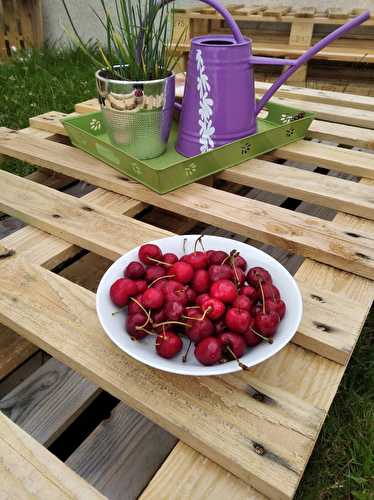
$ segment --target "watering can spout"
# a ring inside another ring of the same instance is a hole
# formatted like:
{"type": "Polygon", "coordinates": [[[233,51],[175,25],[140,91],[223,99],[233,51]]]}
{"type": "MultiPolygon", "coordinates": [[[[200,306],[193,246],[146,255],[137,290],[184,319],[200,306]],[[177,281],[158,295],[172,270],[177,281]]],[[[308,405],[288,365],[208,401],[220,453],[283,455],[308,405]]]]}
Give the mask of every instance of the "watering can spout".
{"type": "Polygon", "coordinates": [[[285,83],[290,76],[294,73],[305,63],[313,57],[320,51],[332,42],[348,31],[358,26],[370,18],[370,12],[366,11],[343,25],[325,37],[309,49],[297,59],[293,60],[268,58],[260,58],[253,56],[250,58],[250,62],[254,64],[279,64],[279,61],[283,61],[283,65],[289,65],[289,67],[267,91],[257,103],[255,112],[257,116],[276,91],[285,83]]]}

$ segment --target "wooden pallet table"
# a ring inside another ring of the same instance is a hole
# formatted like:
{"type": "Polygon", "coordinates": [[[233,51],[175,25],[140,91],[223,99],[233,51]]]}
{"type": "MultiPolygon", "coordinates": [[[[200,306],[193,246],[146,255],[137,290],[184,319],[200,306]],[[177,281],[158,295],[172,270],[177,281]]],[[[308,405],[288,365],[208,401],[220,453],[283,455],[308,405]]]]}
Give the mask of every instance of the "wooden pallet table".
{"type": "MultiPolygon", "coordinates": [[[[120,498],[117,492],[129,487],[129,498],[153,499],[180,498],[288,499],[293,498],[374,298],[374,99],[287,87],[278,98],[291,104],[300,101],[318,113],[306,139],[279,149],[266,157],[252,160],[218,174],[210,183],[195,183],[161,197],[70,145],[60,121],[61,113],[52,112],[30,119],[30,128],[22,131],[0,129],[0,154],[25,161],[44,170],[26,179],[0,170],[0,210],[25,222],[26,226],[0,241],[0,321],[13,342],[22,337],[23,347],[40,348],[54,357],[0,403],[0,408],[47,446],[102,389],[121,400],[110,426],[99,427],[66,462],[101,491],[95,490],[5,417],[0,420],[0,442],[2,486],[11,498],[27,492],[43,499],[43,493],[52,483],[58,498],[99,498],[102,492],[110,498],[120,498]],[[294,340],[276,356],[248,371],[222,377],[190,378],[167,374],[144,366],[118,350],[103,332],[96,316],[93,275],[98,279],[102,273],[100,259],[110,262],[134,246],[150,240],[192,229],[196,223],[204,224],[208,232],[222,230],[266,249],[292,269],[303,293],[305,314],[294,340]],[[53,415],[35,397],[32,388],[51,373],[60,381],[53,392],[53,415]],[[80,199],[58,190],[76,178],[96,187],[80,199]],[[158,451],[150,472],[139,478],[145,459],[158,451]],[[25,417],[19,415],[27,400],[33,401],[25,417]],[[147,448],[138,447],[137,432],[144,438],[147,448]],[[137,474],[136,487],[130,485],[128,473],[137,474]],[[68,261],[70,266],[59,275],[55,269],[68,261]],[[40,423],[49,418],[49,429],[40,429],[40,423]],[[116,478],[122,488],[107,485],[116,478]],[[74,400],[73,409],[66,409],[69,400],[74,400]]],[[[76,112],[83,113],[98,108],[95,100],[77,105],[76,112]]]]}
{"type": "MultiPolygon", "coordinates": [[[[227,6],[234,18],[239,24],[244,35],[250,37],[253,41],[253,48],[254,54],[263,56],[276,57],[297,58],[326,34],[326,26],[342,25],[351,18],[360,14],[364,9],[345,10],[338,8],[319,11],[313,7],[294,8],[290,6],[268,7],[259,5],[245,6],[238,4],[232,4],[227,6]]],[[[191,39],[196,36],[211,33],[225,34],[230,32],[222,17],[212,9],[193,7],[195,8],[179,8],[175,10],[174,19],[175,28],[174,39],[176,43],[183,34],[181,49],[185,67],[191,39]]],[[[353,63],[374,63],[374,17],[371,17],[362,28],[346,35],[318,53],[314,58],[329,61],[343,61],[353,63]]],[[[289,81],[294,83],[305,84],[307,72],[306,64],[290,77],[289,81]]]]}

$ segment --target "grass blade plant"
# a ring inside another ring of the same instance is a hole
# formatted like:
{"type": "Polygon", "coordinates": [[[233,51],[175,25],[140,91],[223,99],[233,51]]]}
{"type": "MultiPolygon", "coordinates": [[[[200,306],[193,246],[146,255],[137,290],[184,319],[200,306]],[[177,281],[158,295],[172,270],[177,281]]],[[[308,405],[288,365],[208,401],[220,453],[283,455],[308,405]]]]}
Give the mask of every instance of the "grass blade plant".
{"type": "Polygon", "coordinates": [[[167,0],[159,4],[156,0],[114,0],[114,13],[110,12],[104,0],[98,0],[101,12],[93,8],[91,9],[105,32],[106,48],[98,40],[94,42],[94,49],[82,40],[71,15],[66,0],[62,0],[66,12],[72,29],[69,35],[90,59],[98,69],[105,68],[108,76],[119,80],[142,81],[162,79],[170,75],[178,61],[178,47],[184,37],[183,31],[176,44],[172,44],[174,27],[173,10],[167,0]]]}

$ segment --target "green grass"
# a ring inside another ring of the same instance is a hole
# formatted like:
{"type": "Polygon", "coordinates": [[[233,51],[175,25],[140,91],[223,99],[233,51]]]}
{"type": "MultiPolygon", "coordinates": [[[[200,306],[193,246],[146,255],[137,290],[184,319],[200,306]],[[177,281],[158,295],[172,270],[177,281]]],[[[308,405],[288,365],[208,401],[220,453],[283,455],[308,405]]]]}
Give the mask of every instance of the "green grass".
{"type": "MultiPolygon", "coordinates": [[[[297,494],[298,500],[331,499],[345,499],[352,498],[360,500],[374,499],[374,314],[372,313],[367,322],[325,423],[297,494]]],[[[18,60],[14,63],[0,65],[0,87],[3,93],[0,111],[0,125],[12,128],[20,128],[28,126],[28,118],[51,110],[72,112],[75,103],[95,96],[95,86],[92,67],[78,51],[59,51],[47,49],[23,61],[18,60]]],[[[30,167],[9,159],[4,166],[8,169],[24,176],[30,171],[30,167]]]]}

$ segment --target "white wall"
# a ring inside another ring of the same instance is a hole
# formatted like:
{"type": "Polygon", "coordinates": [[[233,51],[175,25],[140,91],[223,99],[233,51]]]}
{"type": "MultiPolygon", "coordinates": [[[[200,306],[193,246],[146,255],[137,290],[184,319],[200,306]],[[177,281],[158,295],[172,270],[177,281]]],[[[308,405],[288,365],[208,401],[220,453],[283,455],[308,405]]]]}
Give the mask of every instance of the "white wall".
{"type": "MultiPolygon", "coordinates": [[[[89,7],[93,7],[100,11],[99,0],[66,0],[73,19],[83,39],[87,40],[99,38],[103,39],[103,31],[98,20],[97,20],[89,7]]],[[[59,43],[66,43],[67,39],[62,26],[68,27],[69,23],[62,4],[61,0],[43,0],[44,31],[46,40],[59,43]]],[[[251,5],[257,5],[262,4],[271,6],[288,4],[294,6],[314,6],[322,9],[338,7],[350,9],[355,8],[368,8],[374,11],[374,0],[355,0],[353,4],[351,0],[283,0],[279,1],[275,0],[239,0],[240,3],[251,5]]],[[[176,6],[183,6],[202,5],[201,2],[186,0],[176,0],[176,6]]],[[[106,0],[107,6],[113,9],[114,0],[106,0]]],[[[223,3],[232,3],[232,0],[223,0],[223,3]]]]}

